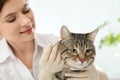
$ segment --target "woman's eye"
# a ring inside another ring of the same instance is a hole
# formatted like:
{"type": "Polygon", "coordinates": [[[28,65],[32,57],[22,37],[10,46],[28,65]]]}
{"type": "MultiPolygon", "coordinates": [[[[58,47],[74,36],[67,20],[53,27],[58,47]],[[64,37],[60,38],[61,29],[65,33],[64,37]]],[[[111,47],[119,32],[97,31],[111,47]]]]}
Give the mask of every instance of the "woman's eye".
{"type": "Polygon", "coordinates": [[[30,11],[30,7],[27,5],[22,12],[23,13],[25,14],[29,12],[30,11]]]}
{"type": "Polygon", "coordinates": [[[73,48],[69,50],[73,53],[77,53],[77,50],[74,48],[73,48]]]}
{"type": "Polygon", "coordinates": [[[15,17],[11,17],[7,19],[8,20],[6,21],[10,23],[15,21],[17,19],[15,17]]]}

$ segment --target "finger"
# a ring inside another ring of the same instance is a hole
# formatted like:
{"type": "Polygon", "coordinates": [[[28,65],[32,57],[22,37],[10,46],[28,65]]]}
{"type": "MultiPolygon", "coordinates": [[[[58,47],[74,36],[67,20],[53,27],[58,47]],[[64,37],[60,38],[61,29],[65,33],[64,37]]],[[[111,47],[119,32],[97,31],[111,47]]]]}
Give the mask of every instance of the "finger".
{"type": "Polygon", "coordinates": [[[43,62],[48,60],[52,50],[52,45],[51,44],[47,45],[43,50],[43,53],[41,59],[39,60],[43,61],[43,62]]]}
{"type": "Polygon", "coordinates": [[[61,61],[61,55],[59,51],[57,54],[56,60],[55,58],[55,63],[60,63],[61,61]]]}
{"type": "Polygon", "coordinates": [[[50,60],[51,62],[55,61],[57,54],[58,45],[55,45],[53,48],[49,58],[50,58],[50,60]]]}
{"type": "Polygon", "coordinates": [[[64,65],[64,60],[61,60],[60,65],[60,67],[61,65],[63,69],[64,65]]]}
{"type": "Polygon", "coordinates": [[[69,73],[65,73],[65,76],[71,77],[69,76],[73,77],[77,77],[84,78],[88,77],[88,73],[86,72],[73,72],[69,73]]]}
{"type": "Polygon", "coordinates": [[[90,80],[87,78],[67,78],[67,80],[90,80]]]}

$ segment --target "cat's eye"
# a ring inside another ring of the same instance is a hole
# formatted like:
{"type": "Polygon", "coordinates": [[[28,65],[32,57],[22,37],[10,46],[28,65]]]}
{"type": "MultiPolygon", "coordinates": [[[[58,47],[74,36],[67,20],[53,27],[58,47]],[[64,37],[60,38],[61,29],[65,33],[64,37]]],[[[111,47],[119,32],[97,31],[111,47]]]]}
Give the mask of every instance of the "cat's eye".
{"type": "Polygon", "coordinates": [[[86,53],[90,53],[91,51],[91,49],[87,49],[86,52],[86,53]]]}
{"type": "Polygon", "coordinates": [[[77,50],[74,48],[73,48],[69,50],[73,53],[77,53],[77,50]]]}

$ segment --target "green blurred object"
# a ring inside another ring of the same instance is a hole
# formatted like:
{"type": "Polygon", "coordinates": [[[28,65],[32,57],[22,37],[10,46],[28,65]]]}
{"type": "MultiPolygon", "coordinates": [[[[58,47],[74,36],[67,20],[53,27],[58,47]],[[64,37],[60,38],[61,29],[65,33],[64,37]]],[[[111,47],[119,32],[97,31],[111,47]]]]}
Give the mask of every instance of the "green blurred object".
{"type": "Polygon", "coordinates": [[[102,48],[102,46],[116,46],[118,42],[119,44],[120,42],[120,34],[115,35],[114,33],[110,33],[110,34],[101,39],[100,42],[99,48],[102,48]]]}
{"type": "MultiPolygon", "coordinates": [[[[109,33],[109,34],[101,39],[100,42],[99,48],[102,48],[104,46],[109,46],[107,47],[113,46],[117,46],[118,43],[120,43],[120,33],[116,34],[116,35],[113,33],[109,33]]],[[[105,27],[107,24],[107,22],[103,23],[106,24],[106,25],[102,25],[101,24],[101,28],[99,29],[104,28],[102,26],[104,26],[105,27]]],[[[120,18],[119,17],[117,21],[120,22],[120,18]]]]}
{"type": "Polygon", "coordinates": [[[103,28],[110,23],[108,21],[107,22],[106,20],[104,23],[98,26],[99,29],[103,28]]]}
{"type": "Polygon", "coordinates": [[[118,22],[120,22],[120,18],[118,18],[118,22]]]}

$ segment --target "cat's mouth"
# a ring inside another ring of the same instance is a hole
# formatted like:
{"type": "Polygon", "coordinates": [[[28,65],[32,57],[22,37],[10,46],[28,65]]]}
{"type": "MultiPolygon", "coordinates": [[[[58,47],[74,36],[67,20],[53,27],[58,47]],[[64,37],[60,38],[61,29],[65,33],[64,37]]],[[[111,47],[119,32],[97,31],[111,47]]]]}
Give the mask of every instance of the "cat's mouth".
{"type": "Polygon", "coordinates": [[[87,68],[87,67],[93,63],[93,61],[88,62],[86,61],[83,62],[83,63],[80,61],[68,60],[67,59],[66,63],[69,67],[70,65],[70,68],[75,68],[79,70],[87,68]]]}

